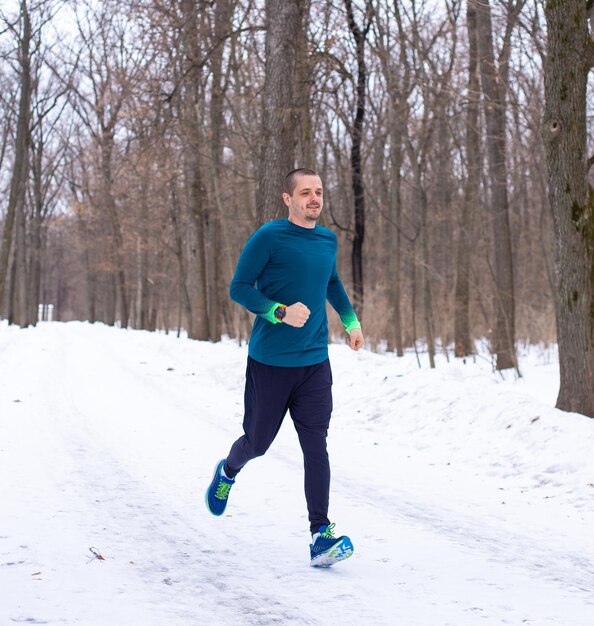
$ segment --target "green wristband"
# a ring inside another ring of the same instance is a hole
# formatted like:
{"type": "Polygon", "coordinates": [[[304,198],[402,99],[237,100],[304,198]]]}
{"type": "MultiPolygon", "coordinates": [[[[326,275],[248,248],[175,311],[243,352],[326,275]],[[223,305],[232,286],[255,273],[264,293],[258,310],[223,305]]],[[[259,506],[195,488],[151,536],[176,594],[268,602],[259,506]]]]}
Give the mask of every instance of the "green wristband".
{"type": "Polygon", "coordinates": [[[274,324],[281,323],[281,320],[277,319],[274,314],[274,313],[278,307],[284,306],[286,306],[279,303],[274,303],[272,307],[266,312],[260,315],[263,317],[263,318],[274,324]]]}
{"type": "Polygon", "coordinates": [[[355,320],[351,322],[347,325],[346,324],[345,329],[349,335],[351,331],[355,329],[361,329],[361,325],[359,321],[356,319],[355,320]]]}

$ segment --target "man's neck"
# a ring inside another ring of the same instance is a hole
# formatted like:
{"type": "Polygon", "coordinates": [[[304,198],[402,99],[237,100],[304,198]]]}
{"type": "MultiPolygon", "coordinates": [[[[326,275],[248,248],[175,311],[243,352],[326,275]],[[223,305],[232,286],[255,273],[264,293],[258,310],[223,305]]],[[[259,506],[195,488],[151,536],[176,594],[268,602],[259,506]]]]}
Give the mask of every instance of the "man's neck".
{"type": "Polygon", "coordinates": [[[306,222],[296,221],[293,216],[289,216],[288,219],[289,222],[300,227],[310,229],[314,229],[316,225],[316,221],[310,220],[304,221],[306,222]]]}

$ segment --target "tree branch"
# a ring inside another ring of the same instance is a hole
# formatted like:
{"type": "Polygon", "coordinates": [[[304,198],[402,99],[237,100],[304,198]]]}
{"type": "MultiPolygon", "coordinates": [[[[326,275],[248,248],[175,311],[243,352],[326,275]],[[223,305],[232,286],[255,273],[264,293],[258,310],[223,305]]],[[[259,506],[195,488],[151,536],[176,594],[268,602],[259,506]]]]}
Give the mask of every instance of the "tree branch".
{"type": "Polygon", "coordinates": [[[191,71],[203,68],[210,60],[220,45],[224,44],[227,40],[239,34],[246,32],[266,31],[266,27],[262,25],[256,25],[237,29],[224,34],[207,50],[202,58],[198,60],[192,60],[171,92],[167,93],[165,98],[165,102],[170,103],[173,99],[181,85],[190,73],[191,71]]]}

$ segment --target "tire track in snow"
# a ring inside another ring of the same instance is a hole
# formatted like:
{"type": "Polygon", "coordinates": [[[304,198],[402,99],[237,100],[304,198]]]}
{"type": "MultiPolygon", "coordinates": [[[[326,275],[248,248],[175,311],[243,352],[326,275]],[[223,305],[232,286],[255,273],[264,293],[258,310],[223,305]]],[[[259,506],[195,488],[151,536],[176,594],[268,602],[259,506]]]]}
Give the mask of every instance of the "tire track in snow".
{"type": "Polygon", "coordinates": [[[201,619],[210,620],[212,615],[219,615],[220,624],[310,624],[298,607],[283,605],[274,598],[249,584],[249,571],[238,565],[237,553],[233,549],[219,545],[213,547],[211,538],[176,509],[174,500],[164,502],[162,494],[152,492],[145,484],[129,474],[116,457],[105,448],[96,448],[87,441],[71,440],[66,447],[74,451],[75,461],[80,470],[73,479],[73,487],[87,499],[87,507],[97,513],[91,525],[102,528],[101,534],[105,539],[112,538],[111,557],[128,560],[130,555],[134,553],[134,571],[155,595],[155,606],[169,615],[170,624],[194,624],[201,619]],[[239,589],[236,583],[241,577],[245,582],[239,589]]]}
{"type": "MultiPolygon", "coordinates": [[[[95,505],[97,516],[92,525],[106,529],[101,535],[113,537],[115,552],[150,554],[153,563],[134,557],[136,568],[144,583],[156,589],[155,593],[174,612],[176,603],[182,608],[177,617],[195,625],[197,617],[194,597],[207,598],[207,615],[215,614],[218,600],[223,604],[223,613],[215,623],[264,625],[271,624],[311,625],[321,623],[305,607],[295,602],[290,593],[277,593],[277,587],[262,585],[258,577],[264,567],[272,577],[281,578],[286,575],[286,564],[278,550],[273,554],[259,554],[259,542],[250,547],[250,538],[229,528],[206,531],[199,524],[204,513],[202,495],[189,503],[179,500],[179,486],[170,481],[172,497],[165,499],[161,488],[157,492],[135,473],[131,474],[127,463],[122,463],[119,450],[112,449],[106,440],[97,436],[101,430],[86,407],[73,400],[72,388],[84,386],[87,373],[75,367],[79,352],[109,354],[110,371],[105,371],[102,354],[96,356],[97,369],[93,374],[106,385],[117,378],[119,386],[132,388],[147,387],[137,371],[129,367],[127,359],[122,363],[117,354],[98,345],[84,333],[78,332],[76,354],[65,354],[60,377],[55,381],[56,395],[52,402],[64,417],[63,436],[77,431],[77,437],[68,439],[65,448],[73,451],[74,461],[79,470],[70,487],[86,498],[88,507],[95,505]],[[258,565],[255,579],[253,563],[258,565]],[[126,529],[126,535],[122,536],[121,528],[126,529]]],[[[382,618],[363,606],[360,617],[346,618],[342,623],[361,623],[369,618],[376,624],[382,624],[382,618]]],[[[308,565],[298,569],[309,577],[315,574],[308,565]]],[[[210,422],[218,427],[215,417],[210,422]]]]}
{"type": "MultiPolygon", "coordinates": [[[[395,505],[378,509],[377,503],[385,501],[386,492],[375,487],[373,483],[353,475],[352,468],[341,468],[340,472],[333,472],[332,485],[333,498],[339,498],[351,502],[353,511],[359,509],[374,511],[374,515],[388,522],[386,535],[397,536],[400,529],[404,526],[426,532],[432,536],[458,546],[461,552],[483,560],[485,564],[485,582],[489,581],[488,571],[490,562],[502,565],[512,573],[544,582],[594,608],[594,599],[591,593],[591,582],[594,578],[594,560],[592,555],[561,549],[554,545],[554,538],[540,534],[536,527],[532,536],[501,528],[486,522],[485,517],[471,517],[423,500],[413,500],[410,492],[391,488],[390,499],[395,505]]],[[[302,471],[299,463],[281,447],[278,453],[284,464],[292,467],[295,472],[302,471]]]]}
{"type": "MultiPolygon", "coordinates": [[[[77,476],[78,483],[108,499],[113,492],[112,508],[122,501],[120,495],[128,493],[130,507],[101,513],[104,524],[116,519],[118,528],[129,526],[132,536],[140,538],[134,545],[158,550],[159,564],[145,566],[142,575],[147,585],[156,584],[165,603],[175,589],[184,619],[190,619],[192,594],[199,588],[209,598],[221,583],[224,597],[230,599],[231,621],[241,615],[240,623],[267,624],[271,623],[308,624],[321,623],[296,603],[295,597],[272,588],[263,593],[246,562],[259,558],[257,547],[248,546],[241,556],[217,547],[217,531],[199,527],[198,513],[178,502],[186,493],[179,483],[169,480],[173,496],[168,499],[130,468],[119,447],[102,437],[92,407],[63,403],[71,395],[72,386],[85,385],[88,373],[75,368],[81,353],[97,354],[101,384],[113,385],[123,390],[127,387],[165,405],[182,406],[185,402],[176,394],[184,387],[175,385],[162,390],[151,388],[126,357],[76,328],[79,346],[72,354],[66,354],[55,383],[66,385],[55,396],[56,415],[66,407],[69,415],[64,416],[64,433],[73,431],[72,425],[80,422],[79,412],[89,423],[87,432],[68,442],[68,448],[83,451],[75,463],[91,458],[95,471],[77,476]],[[158,567],[168,567],[172,563],[181,571],[180,575],[174,574],[174,568],[159,573],[158,567]],[[192,553],[193,540],[202,548],[199,554],[192,553]],[[236,591],[245,585],[247,592],[236,591]]],[[[514,575],[544,581],[552,591],[560,589],[590,605],[591,601],[583,592],[589,588],[593,567],[587,556],[547,546],[536,530],[533,538],[486,524],[484,518],[464,515],[416,498],[408,492],[376,487],[354,470],[347,469],[333,479],[334,489],[354,509],[370,511],[383,536],[391,543],[407,528],[448,543],[483,568],[479,584],[489,584],[489,564],[498,564],[514,575]]],[[[361,581],[364,599],[358,614],[339,615],[342,624],[392,624],[390,617],[373,612],[373,584],[361,581]]],[[[333,582],[326,586],[327,601],[338,608],[354,588],[354,576],[347,569],[333,571],[322,580],[333,582]],[[342,591],[330,587],[342,584],[342,591]]],[[[401,582],[398,597],[409,607],[413,593],[418,593],[420,601],[441,602],[447,594],[433,598],[412,587],[412,577],[401,582]]],[[[275,447],[275,456],[292,475],[302,472],[301,463],[281,445],[275,447]]],[[[236,527],[221,527],[222,541],[241,545],[246,538],[236,527]]],[[[458,626],[488,617],[468,598],[468,620],[447,621],[458,626]]],[[[228,433],[216,415],[204,411],[200,418],[211,427],[228,433]]],[[[274,575],[282,575],[285,565],[275,564],[275,559],[266,555],[261,559],[274,575]]],[[[426,570],[423,575],[427,573],[440,583],[438,570],[426,570]]],[[[388,593],[394,589],[387,580],[379,593],[388,593]]],[[[517,623],[509,616],[489,623],[517,623]]],[[[414,571],[416,555],[409,556],[410,569],[414,571]]],[[[69,328],[64,338],[71,340],[74,332],[69,328]]],[[[412,615],[400,623],[415,624],[412,615]]],[[[121,547],[129,549],[131,543],[122,539],[121,547]]],[[[570,624],[552,619],[545,623],[570,624]]],[[[204,610],[215,611],[209,601],[204,610]]],[[[500,594],[505,595],[509,588],[503,585],[500,594]]],[[[282,489],[282,485],[272,484],[272,490],[282,489]]],[[[399,571],[393,568],[383,570],[391,574],[399,571]]],[[[219,393],[217,389],[210,388],[209,394],[219,393]]],[[[208,451],[208,441],[201,450],[208,451]]]]}

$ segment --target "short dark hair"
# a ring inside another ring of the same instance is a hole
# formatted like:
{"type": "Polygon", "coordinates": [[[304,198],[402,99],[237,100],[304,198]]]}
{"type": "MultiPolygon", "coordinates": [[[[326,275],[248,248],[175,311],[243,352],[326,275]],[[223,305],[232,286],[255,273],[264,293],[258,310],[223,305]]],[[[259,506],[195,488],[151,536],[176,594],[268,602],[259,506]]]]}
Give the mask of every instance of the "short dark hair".
{"type": "Polygon", "coordinates": [[[283,192],[289,194],[287,195],[292,195],[297,183],[296,180],[299,176],[320,176],[314,170],[307,168],[297,168],[288,173],[285,178],[283,188],[283,192]]]}

